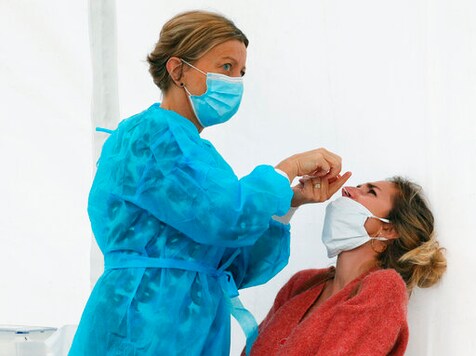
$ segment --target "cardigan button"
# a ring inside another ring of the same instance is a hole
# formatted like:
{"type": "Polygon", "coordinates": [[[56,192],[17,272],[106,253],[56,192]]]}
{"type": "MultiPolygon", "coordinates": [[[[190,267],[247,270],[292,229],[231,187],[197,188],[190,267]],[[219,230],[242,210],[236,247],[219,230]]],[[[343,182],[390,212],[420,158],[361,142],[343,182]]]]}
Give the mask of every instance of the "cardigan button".
{"type": "Polygon", "coordinates": [[[282,338],[284,339],[281,339],[279,343],[281,344],[279,345],[283,345],[287,342],[287,338],[282,338]]]}

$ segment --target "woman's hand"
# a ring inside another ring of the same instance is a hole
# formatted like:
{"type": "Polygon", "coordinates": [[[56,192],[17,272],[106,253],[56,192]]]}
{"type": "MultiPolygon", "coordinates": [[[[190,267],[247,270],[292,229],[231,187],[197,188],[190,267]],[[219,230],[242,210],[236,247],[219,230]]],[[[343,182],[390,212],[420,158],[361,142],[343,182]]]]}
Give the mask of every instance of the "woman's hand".
{"type": "Polygon", "coordinates": [[[351,172],[347,172],[342,175],[337,175],[336,177],[326,178],[322,178],[314,176],[305,176],[300,179],[298,184],[293,187],[294,195],[290,206],[295,207],[308,203],[323,202],[327,200],[339,190],[351,176],[351,172]]]}
{"type": "Polygon", "coordinates": [[[285,172],[288,176],[291,182],[293,181],[296,176],[303,176],[308,175],[323,178],[333,178],[337,177],[341,170],[341,158],[337,155],[323,148],[313,150],[297,154],[296,154],[284,160],[275,167],[285,172]]]}

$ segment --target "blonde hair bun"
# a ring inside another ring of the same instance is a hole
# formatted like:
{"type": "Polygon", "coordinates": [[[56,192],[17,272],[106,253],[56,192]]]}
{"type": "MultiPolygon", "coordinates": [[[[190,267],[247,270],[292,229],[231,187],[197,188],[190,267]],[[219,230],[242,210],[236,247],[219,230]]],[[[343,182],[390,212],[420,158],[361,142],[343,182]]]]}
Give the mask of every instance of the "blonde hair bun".
{"type": "Polygon", "coordinates": [[[408,252],[400,258],[399,262],[406,264],[411,264],[414,266],[411,280],[412,287],[417,286],[421,288],[427,288],[436,284],[445,272],[447,267],[447,261],[445,255],[445,249],[440,247],[438,241],[432,238],[418,247],[408,252]]]}

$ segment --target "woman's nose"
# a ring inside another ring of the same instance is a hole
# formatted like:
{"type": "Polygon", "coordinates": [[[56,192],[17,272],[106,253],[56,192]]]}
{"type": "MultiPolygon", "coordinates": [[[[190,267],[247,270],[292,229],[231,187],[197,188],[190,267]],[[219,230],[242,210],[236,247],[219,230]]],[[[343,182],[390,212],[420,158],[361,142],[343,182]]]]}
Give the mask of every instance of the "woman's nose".
{"type": "Polygon", "coordinates": [[[355,198],[360,192],[358,188],[349,186],[347,186],[342,189],[342,196],[348,197],[351,198],[355,198]]]}

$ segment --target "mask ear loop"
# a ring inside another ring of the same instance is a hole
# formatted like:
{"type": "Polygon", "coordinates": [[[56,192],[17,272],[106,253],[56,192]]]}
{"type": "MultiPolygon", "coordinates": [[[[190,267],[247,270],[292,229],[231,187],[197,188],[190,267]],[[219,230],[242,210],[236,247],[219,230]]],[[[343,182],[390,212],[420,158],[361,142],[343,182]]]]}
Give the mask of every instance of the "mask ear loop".
{"type": "MultiPolygon", "coordinates": [[[[388,224],[391,224],[390,220],[385,218],[381,218],[373,216],[370,217],[378,219],[381,221],[388,224]]],[[[383,237],[374,237],[376,238],[372,238],[380,241],[388,241],[392,239],[388,239],[383,237]]]]}
{"type": "Polygon", "coordinates": [[[182,86],[184,90],[185,90],[189,97],[193,95],[189,92],[189,91],[185,85],[184,86],[182,82],[181,88],[182,86]]]}
{"type": "MultiPolygon", "coordinates": [[[[374,245],[375,241],[375,240],[380,241],[388,241],[390,240],[384,237],[372,237],[371,240],[371,247],[373,251],[379,254],[383,253],[387,248],[388,245],[384,243],[382,244],[382,248],[381,250],[377,250],[374,245]]],[[[390,220],[385,218],[380,218],[375,216],[371,216],[371,217],[379,220],[385,223],[389,224],[390,222],[390,220]]]]}
{"type": "Polygon", "coordinates": [[[198,68],[194,66],[188,62],[183,59],[181,59],[181,61],[189,66],[194,69],[198,71],[206,76],[207,76],[207,73],[206,73],[198,68]]]}
{"type": "Polygon", "coordinates": [[[385,218],[381,218],[374,216],[371,217],[378,219],[383,222],[386,223],[390,223],[390,220],[385,218]]]}
{"type": "MultiPolygon", "coordinates": [[[[181,58],[180,60],[187,65],[203,74],[206,76],[207,76],[207,73],[204,72],[190,63],[181,58]]],[[[181,83],[180,86],[185,90],[189,97],[189,99],[192,95],[184,83],[181,83]]],[[[195,111],[193,107],[193,104],[192,107],[194,111],[195,111]]]]}
{"type": "MultiPolygon", "coordinates": [[[[369,218],[374,218],[379,220],[385,223],[389,224],[390,222],[390,220],[385,218],[381,218],[374,216],[369,216],[369,218]]],[[[373,239],[381,241],[388,241],[389,239],[382,237],[370,237],[373,239]]]]}

